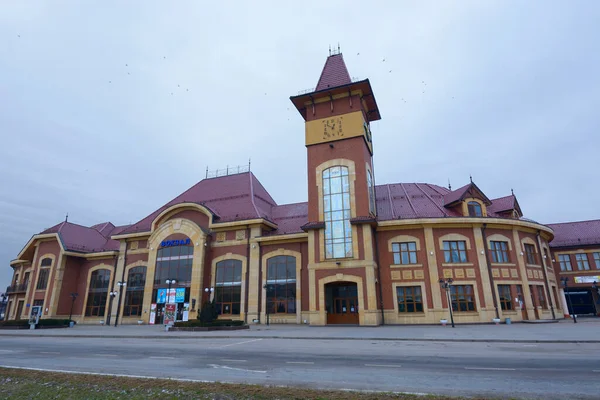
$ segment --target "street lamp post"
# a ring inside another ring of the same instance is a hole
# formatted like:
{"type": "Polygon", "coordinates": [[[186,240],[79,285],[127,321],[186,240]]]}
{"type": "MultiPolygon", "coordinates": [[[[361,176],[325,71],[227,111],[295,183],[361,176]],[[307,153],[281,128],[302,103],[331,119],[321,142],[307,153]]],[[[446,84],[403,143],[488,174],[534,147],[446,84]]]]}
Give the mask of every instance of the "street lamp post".
{"type": "Polygon", "coordinates": [[[446,290],[449,312],[451,320],[451,324],[452,328],[456,328],[455,327],[453,316],[452,305],[450,293],[450,288],[453,282],[453,278],[448,278],[446,279],[440,279],[439,282],[442,288],[446,290]]]}
{"type": "MultiPolygon", "coordinates": [[[[170,302],[170,290],[172,285],[176,284],[176,280],[174,279],[167,279],[165,282],[168,286],[166,301],[165,305],[165,309],[163,315],[163,324],[166,313],[166,304],[169,304],[170,302]]],[[[174,320],[176,320],[176,317],[174,317],[174,320]]]]}
{"type": "Polygon", "coordinates": [[[208,301],[211,302],[212,302],[212,297],[214,290],[214,288],[212,287],[208,288],[205,288],[204,290],[206,294],[207,292],[208,297],[208,301]]]}
{"type": "Polygon", "coordinates": [[[118,319],[120,311],[121,300],[122,296],[122,291],[125,286],[126,286],[126,282],[124,281],[118,281],[117,284],[119,287],[119,297],[117,300],[117,308],[115,318],[115,325],[113,326],[117,327],[118,325],[118,319]]]}
{"type": "Polygon", "coordinates": [[[113,291],[109,292],[110,299],[109,306],[109,311],[106,323],[107,326],[110,326],[111,320],[112,306],[114,299],[118,294],[118,292],[116,291],[113,291]]]}
{"type": "Polygon", "coordinates": [[[70,293],[70,295],[72,299],[72,302],[70,310],[69,321],[73,320],[72,319],[72,316],[74,304],[75,301],[78,296],[78,293],[74,292],[70,293]]]}
{"type": "Polygon", "coordinates": [[[265,288],[265,292],[266,316],[266,323],[268,327],[270,324],[270,319],[269,306],[268,299],[269,285],[265,283],[263,286],[264,290],[265,288]]]}
{"type": "MultiPolygon", "coordinates": [[[[567,293],[567,297],[569,304],[569,308],[570,306],[572,313],[573,311],[573,319],[574,323],[577,323],[577,318],[573,308],[570,294],[571,293],[567,293]]],[[[562,277],[561,280],[565,289],[565,291],[566,291],[568,287],[568,283],[569,279],[568,277],[562,277]]]]}
{"type": "Polygon", "coordinates": [[[6,314],[6,305],[8,297],[6,293],[2,293],[1,295],[0,293],[0,314],[2,314],[0,320],[6,320],[8,316],[4,315],[6,314]]]}

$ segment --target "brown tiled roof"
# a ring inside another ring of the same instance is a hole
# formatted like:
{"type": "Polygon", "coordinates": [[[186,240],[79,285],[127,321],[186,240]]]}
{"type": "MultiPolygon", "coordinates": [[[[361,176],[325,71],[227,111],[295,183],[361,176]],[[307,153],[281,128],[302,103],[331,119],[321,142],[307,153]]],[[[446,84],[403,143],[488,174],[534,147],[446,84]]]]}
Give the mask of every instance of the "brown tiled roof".
{"type": "Polygon", "coordinates": [[[329,88],[346,85],[351,83],[351,79],[341,53],[340,54],[330,55],[327,59],[317,84],[315,91],[323,90],[329,88]]]}
{"type": "Polygon", "coordinates": [[[589,220],[587,221],[569,222],[565,223],[547,224],[554,232],[555,236],[554,238],[550,243],[550,247],[554,248],[559,247],[564,247],[588,245],[600,245],[600,220],[589,220]]]}
{"type": "Polygon", "coordinates": [[[226,222],[247,220],[261,218],[272,220],[271,209],[276,203],[255,176],[250,172],[202,180],[151,214],[120,233],[124,234],[150,231],[152,222],[162,211],[174,205],[187,202],[203,205],[211,211],[218,222],[226,222]]]}
{"type": "Polygon", "coordinates": [[[450,206],[457,202],[462,200],[468,197],[472,197],[481,198],[486,205],[491,205],[491,202],[479,188],[472,182],[464,186],[453,191],[449,191],[444,197],[444,202],[445,206],[450,206]]]}
{"type": "Polygon", "coordinates": [[[110,239],[110,235],[116,228],[111,222],[95,225],[92,227],[87,227],[69,222],[65,221],[41,232],[41,234],[55,233],[58,234],[60,240],[65,250],[84,253],[108,251],[114,251],[119,250],[119,242],[115,240],[110,239]]]}
{"type": "Polygon", "coordinates": [[[269,235],[275,235],[297,233],[302,233],[303,231],[302,226],[307,222],[308,214],[308,205],[307,201],[302,203],[297,203],[277,206],[272,208],[272,221],[279,227],[274,231],[270,232],[269,235]]]}
{"type": "Polygon", "coordinates": [[[487,207],[488,212],[490,211],[495,213],[499,213],[514,210],[516,209],[521,215],[522,213],[520,207],[517,200],[515,195],[511,195],[491,200],[492,204],[487,207]]]}

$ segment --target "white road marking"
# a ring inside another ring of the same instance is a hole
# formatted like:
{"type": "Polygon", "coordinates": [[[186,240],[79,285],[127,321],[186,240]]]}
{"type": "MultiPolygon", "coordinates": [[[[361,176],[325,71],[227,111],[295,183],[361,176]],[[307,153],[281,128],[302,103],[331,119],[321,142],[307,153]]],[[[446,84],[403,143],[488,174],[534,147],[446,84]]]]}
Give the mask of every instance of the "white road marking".
{"type": "Polygon", "coordinates": [[[256,370],[252,370],[239,368],[224,366],[213,364],[209,364],[207,365],[213,368],[225,369],[232,370],[247,372],[262,373],[266,373],[267,371],[256,370]]]}
{"type": "Polygon", "coordinates": [[[92,355],[98,356],[109,357],[116,357],[119,355],[113,354],[106,354],[100,353],[96,353],[92,355]]]}
{"type": "Polygon", "coordinates": [[[221,361],[230,362],[247,362],[247,360],[243,360],[227,359],[221,359],[221,361]]]}
{"type": "Polygon", "coordinates": [[[399,368],[402,366],[398,364],[364,364],[365,366],[374,367],[394,368],[399,368]]]}
{"type": "Polygon", "coordinates": [[[592,372],[600,372],[600,370],[592,370],[592,372]]]}
{"type": "Polygon", "coordinates": [[[148,358],[153,359],[175,359],[175,357],[165,356],[151,356],[148,358]]]}
{"type": "Polygon", "coordinates": [[[288,361],[285,363],[290,364],[314,364],[314,362],[310,362],[294,361],[288,361]]]}
{"type": "Polygon", "coordinates": [[[514,371],[517,369],[513,368],[503,368],[485,367],[465,367],[465,370],[483,370],[502,371],[514,371]]]}
{"type": "Polygon", "coordinates": [[[4,352],[9,353],[16,352],[13,350],[8,350],[0,349],[0,352],[4,352]]]}
{"type": "Polygon", "coordinates": [[[60,354],[60,352],[39,352],[42,354],[60,354]]]}
{"type": "Polygon", "coordinates": [[[237,345],[254,342],[264,340],[261,338],[259,339],[248,340],[246,341],[233,343],[221,346],[218,347],[221,348],[237,345]]]}
{"type": "Polygon", "coordinates": [[[538,345],[532,344],[524,344],[523,347],[538,347],[538,345]]]}

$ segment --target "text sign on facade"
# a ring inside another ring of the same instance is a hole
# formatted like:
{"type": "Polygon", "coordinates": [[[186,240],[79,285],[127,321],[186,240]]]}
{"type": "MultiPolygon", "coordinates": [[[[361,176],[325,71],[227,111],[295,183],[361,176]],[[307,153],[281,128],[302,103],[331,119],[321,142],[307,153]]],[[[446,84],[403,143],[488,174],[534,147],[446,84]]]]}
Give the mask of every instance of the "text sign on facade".
{"type": "Polygon", "coordinates": [[[576,276],[574,279],[575,283],[589,283],[600,282],[600,276],[576,276]]]}
{"type": "Polygon", "coordinates": [[[192,242],[191,241],[188,237],[187,239],[168,240],[164,241],[161,242],[161,247],[166,247],[177,246],[188,245],[192,242]]]}

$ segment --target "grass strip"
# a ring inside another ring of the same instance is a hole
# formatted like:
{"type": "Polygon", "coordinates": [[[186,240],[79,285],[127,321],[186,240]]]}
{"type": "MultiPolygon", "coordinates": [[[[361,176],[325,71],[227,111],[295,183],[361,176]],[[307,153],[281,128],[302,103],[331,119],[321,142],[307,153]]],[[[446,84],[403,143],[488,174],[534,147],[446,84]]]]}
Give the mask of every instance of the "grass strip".
{"type": "Polygon", "coordinates": [[[50,372],[4,368],[0,367],[0,398],[21,399],[55,399],[59,400],[76,399],[143,399],[166,398],[172,399],[251,400],[293,400],[298,399],[359,400],[393,399],[400,400],[432,399],[439,400],[456,400],[456,397],[434,396],[426,396],[410,394],[376,393],[326,390],[304,388],[238,384],[190,382],[162,379],[150,379],[50,372]]]}

